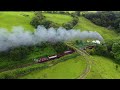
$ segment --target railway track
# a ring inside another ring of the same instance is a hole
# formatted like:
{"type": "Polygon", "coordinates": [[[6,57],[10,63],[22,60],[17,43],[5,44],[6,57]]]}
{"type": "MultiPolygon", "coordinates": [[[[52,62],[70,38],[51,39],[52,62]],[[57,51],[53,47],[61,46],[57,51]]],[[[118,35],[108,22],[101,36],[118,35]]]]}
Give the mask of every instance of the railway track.
{"type": "Polygon", "coordinates": [[[79,76],[75,79],[83,79],[87,76],[91,69],[91,65],[93,62],[92,57],[84,50],[76,48],[74,45],[68,42],[67,41],[66,45],[72,48],[78,52],[79,54],[83,56],[83,57],[86,61],[86,68],[85,69],[80,76],[79,76]]]}

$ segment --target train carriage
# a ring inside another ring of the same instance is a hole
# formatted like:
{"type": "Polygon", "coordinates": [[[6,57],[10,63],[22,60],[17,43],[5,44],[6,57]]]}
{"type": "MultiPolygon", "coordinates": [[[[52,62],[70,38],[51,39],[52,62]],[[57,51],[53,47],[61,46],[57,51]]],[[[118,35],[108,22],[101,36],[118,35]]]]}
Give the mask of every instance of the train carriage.
{"type": "Polygon", "coordinates": [[[38,63],[44,62],[50,60],[46,57],[42,58],[41,57],[38,61],[38,63]]]}

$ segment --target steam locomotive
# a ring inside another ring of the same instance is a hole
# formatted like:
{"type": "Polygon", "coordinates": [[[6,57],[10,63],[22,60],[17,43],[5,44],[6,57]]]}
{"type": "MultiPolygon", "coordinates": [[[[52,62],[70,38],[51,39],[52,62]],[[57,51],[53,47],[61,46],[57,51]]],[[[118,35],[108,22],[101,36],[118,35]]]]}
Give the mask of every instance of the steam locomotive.
{"type": "MultiPolygon", "coordinates": [[[[58,54],[46,57],[43,57],[39,59],[37,59],[37,63],[40,63],[52,60],[59,58],[65,55],[71,54],[75,52],[76,51],[72,49],[70,50],[65,51],[62,53],[58,54]]],[[[83,50],[86,50],[87,48],[90,49],[94,48],[96,46],[86,46],[88,47],[84,47],[83,50]]]]}
{"type": "Polygon", "coordinates": [[[57,58],[59,58],[65,55],[71,54],[76,51],[72,50],[67,50],[69,51],[64,51],[64,52],[59,54],[46,57],[41,58],[37,60],[38,63],[47,62],[45,61],[53,60],[57,58]]]}

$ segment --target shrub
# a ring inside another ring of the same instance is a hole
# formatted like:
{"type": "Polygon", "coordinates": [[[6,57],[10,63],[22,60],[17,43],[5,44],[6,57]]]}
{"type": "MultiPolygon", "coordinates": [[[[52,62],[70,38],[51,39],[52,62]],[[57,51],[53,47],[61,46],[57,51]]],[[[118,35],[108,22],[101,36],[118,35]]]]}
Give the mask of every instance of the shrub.
{"type": "Polygon", "coordinates": [[[120,41],[117,42],[112,45],[112,51],[114,55],[114,58],[120,62],[120,41]]]}
{"type": "Polygon", "coordinates": [[[62,25],[63,27],[67,29],[71,29],[78,23],[79,19],[78,17],[73,17],[73,20],[67,23],[62,25]]]}
{"type": "Polygon", "coordinates": [[[95,48],[95,54],[105,56],[107,56],[107,48],[105,44],[97,44],[95,48]]]}

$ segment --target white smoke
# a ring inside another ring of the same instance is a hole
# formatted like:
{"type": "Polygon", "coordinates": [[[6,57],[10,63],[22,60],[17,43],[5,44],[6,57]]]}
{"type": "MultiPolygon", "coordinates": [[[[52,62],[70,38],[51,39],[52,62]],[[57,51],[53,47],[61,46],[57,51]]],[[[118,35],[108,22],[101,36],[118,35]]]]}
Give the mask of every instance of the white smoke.
{"type": "Polygon", "coordinates": [[[25,29],[21,27],[14,27],[10,33],[8,30],[1,28],[0,31],[0,51],[4,51],[7,50],[12,47],[15,47],[23,45],[27,46],[32,45],[33,45],[43,42],[48,42],[46,41],[52,42],[56,42],[60,41],[62,42],[70,40],[79,39],[84,39],[89,38],[98,40],[102,41],[103,39],[101,35],[99,33],[90,31],[85,31],[81,32],[80,30],[76,30],[72,29],[71,30],[67,30],[61,27],[56,30],[57,29],[52,28],[46,29],[46,28],[42,26],[38,26],[34,33],[27,31],[23,30],[25,29]]]}

